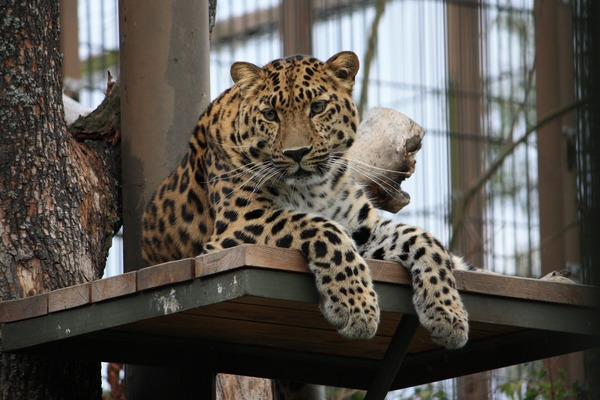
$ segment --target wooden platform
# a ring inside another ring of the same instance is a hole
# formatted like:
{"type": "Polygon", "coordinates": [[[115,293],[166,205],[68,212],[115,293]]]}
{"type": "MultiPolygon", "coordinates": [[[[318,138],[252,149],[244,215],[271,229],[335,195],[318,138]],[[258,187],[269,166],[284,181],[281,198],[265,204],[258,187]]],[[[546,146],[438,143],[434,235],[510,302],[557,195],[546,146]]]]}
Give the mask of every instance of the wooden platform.
{"type": "MultiPolygon", "coordinates": [[[[302,256],[296,251],[245,245],[215,254],[173,262],[24,299],[0,303],[1,343],[4,352],[55,353],[80,358],[148,365],[189,365],[228,373],[305,381],[322,384],[365,389],[369,387],[401,318],[414,315],[409,274],[395,262],[369,261],[383,311],[380,328],[375,339],[351,341],[341,338],[320,314],[313,279],[302,256]]],[[[427,333],[419,327],[415,335],[409,334],[408,353],[391,387],[395,389],[600,346],[600,303],[597,288],[467,272],[456,272],[457,284],[470,315],[471,331],[469,344],[461,350],[447,351],[432,343],[427,333]]]]}

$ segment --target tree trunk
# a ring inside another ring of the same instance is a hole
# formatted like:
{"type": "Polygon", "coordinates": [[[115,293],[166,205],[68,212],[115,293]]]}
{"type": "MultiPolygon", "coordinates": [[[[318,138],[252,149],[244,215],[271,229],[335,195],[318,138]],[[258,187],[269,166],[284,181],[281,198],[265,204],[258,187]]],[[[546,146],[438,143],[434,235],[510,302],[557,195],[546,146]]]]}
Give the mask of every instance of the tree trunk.
{"type": "MultiPolygon", "coordinates": [[[[4,88],[0,101],[0,301],[30,296],[67,286],[94,280],[101,276],[111,239],[120,222],[118,173],[114,159],[116,148],[104,140],[86,143],[76,140],[66,130],[62,105],[61,58],[59,46],[58,3],[40,0],[23,2],[7,0],[0,7],[0,85],[4,88]]],[[[52,357],[13,355],[1,353],[0,358],[0,399],[92,399],[101,397],[100,364],[52,357]]]]}

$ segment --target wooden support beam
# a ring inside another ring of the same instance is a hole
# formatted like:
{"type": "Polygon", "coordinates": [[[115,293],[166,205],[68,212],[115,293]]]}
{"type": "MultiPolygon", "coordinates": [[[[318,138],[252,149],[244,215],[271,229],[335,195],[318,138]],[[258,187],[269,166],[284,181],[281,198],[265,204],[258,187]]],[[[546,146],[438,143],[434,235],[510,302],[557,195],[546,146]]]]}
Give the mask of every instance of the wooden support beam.
{"type": "Polygon", "coordinates": [[[384,400],[392,385],[395,378],[402,365],[402,363],[419,325],[418,318],[414,315],[404,315],[391,342],[380,366],[375,373],[364,400],[384,400]]]}

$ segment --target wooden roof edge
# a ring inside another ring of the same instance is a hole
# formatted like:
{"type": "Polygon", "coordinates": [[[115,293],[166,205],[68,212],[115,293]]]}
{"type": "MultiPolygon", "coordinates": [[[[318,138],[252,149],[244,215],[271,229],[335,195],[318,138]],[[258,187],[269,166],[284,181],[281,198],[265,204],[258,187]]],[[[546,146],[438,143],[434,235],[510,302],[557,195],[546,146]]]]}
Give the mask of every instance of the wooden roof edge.
{"type": "MultiPolygon", "coordinates": [[[[0,302],[0,323],[26,319],[105,300],[175,283],[186,281],[240,268],[250,267],[302,273],[309,273],[304,257],[298,251],[258,245],[242,245],[230,249],[193,258],[179,260],[148,267],[116,276],[59,289],[51,292],[25,298],[0,302]]],[[[597,287],[542,281],[534,279],[464,271],[454,271],[458,289],[463,292],[564,304],[568,305],[599,308],[600,291],[597,287]]],[[[410,274],[399,263],[379,260],[368,260],[375,283],[385,283],[411,286],[410,274]]]]}

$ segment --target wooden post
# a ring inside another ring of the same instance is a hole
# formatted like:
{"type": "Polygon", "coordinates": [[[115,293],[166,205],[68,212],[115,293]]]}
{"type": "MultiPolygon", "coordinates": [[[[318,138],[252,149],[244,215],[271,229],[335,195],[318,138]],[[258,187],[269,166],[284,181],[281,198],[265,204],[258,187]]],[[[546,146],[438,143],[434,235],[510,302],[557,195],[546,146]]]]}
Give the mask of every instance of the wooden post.
{"type": "MultiPolygon", "coordinates": [[[[556,119],[537,130],[539,185],[541,258],[542,275],[565,267],[568,262],[579,263],[578,228],[573,223],[577,221],[576,200],[576,175],[575,164],[569,164],[569,152],[575,144],[569,141],[569,131],[574,135],[575,123],[573,112],[556,119]]],[[[570,8],[557,2],[536,1],[534,6],[535,24],[537,118],[542,118],[550,114],[560,107],[574,102],[572,33],[570,8]]]]}
{"type": "MultiPolygon", "coordinates": [[[[121,51],[121,81],[123,200],[124,254],[125,272],[144,267],[141,257],[140,220],[144,208],[156,187],[180,161],[187,148],[187,144],[197,118],[209,103],[209,0],[198,0],[149,2],[142,0],[121,0],[119,4],[121,51]]],[[[195,397],[210,398],[214,393],[214,374],[209,372],[206,379],[200,379],[199,371],[132,366],[126,366],[128,399],[176,398],[181,399],[195,397]],[[206,396],[199,395],[205,389],[206,396]]]]}
{"type": "MultiPolygon", "coordinates": [[[[456,202],[461,202],[473,181],[481,175],[483,168],[483,143],[481,133],[481,122],[482,108],[481,104],[482,82],[480,65],[479,0],[470,0],[459,4],[451,2],[447,6],[448,45],[449,127],[452,134],[450,138],[451,164],[451,183],[456,202]]],[[[481,192],[476,194],[469,207],[462,213],[457,212],[457,204],[453,204],[452,219],[452,226],[463,224],[452,239],[451,249],[459,254],[475,265],[484,267],[483,250],[484,232],[483,228],[484,196],[481,192]]]]}
{"type": "Polygon", "coordinates": [[[60,12],[60,47],[63,54],[62,70],[63,84],[66,90],[66,94],[73,98],[77,99],[79,90],[78,83],[81,78],[81,71],[79,55],[78,15],[77,0],[62,0],[59,2],[60,12]]]}
{"type": "Polygon", "coordinates": [[[281,4],[282,13],[280,30],[282,36],[284,57],[297,54],[303,54],[308,55],[312,54],[312,0],[283,0],[281,4]]]}
{"type": "Polygon", "coordinates": [[[123,170],[124,258],[126,272],[142,267],[140,255],[140,215],[156,187],[179,163],[187,148],[188,141],[198,117],[209,103],[209,48],[208,1],[163,1],[150,4],[142,0],[120,0],[121,59],[121,86],[123,170]]]}
{"type": "MultiPolygon", "coordinates": [[[[451,172],[452,191],[456,196],[452,211],[452,226],[463,225],[452,238],[452,249],[475,265],[484,267],[484,232],[483,225],[485,205],[485,198],[483,191],[476,193],[468,208],[462,214],[457,211],[457,202],[464,201],[464,197],[473,181],[481,175],[483,168],[482,113],[482,82],[480,62],[480,7],[479,0],[470,0],[459,4],[451,3],[447,5],[449,104],[449,127],[452,134],[450,138],[451,172]]],[[[490,372],[484,372],[457,378],[457,389],[459,398],[480,399],[487,399],[490,391],[490,372]]]]}
{"type": "MultiPolygon", "coordinates": [[[[554,270],[564,269],[569,263],[579,264],[579,245],[577,205],[577,194],[575,160],[575,112],[557,118],[537,130],[540,222],[540,244],[542,276],[554,270]]],[[[534,5],[536,64],[536,85],[537,113],[538,120],[561,108],[575,101],[574,91],[572,17],[570,7],[557,1],[536,1],[534,5]]],[[[557,374],[558,368],[564,368],[568,371],[570,380],[583,380],[583,361],[580,353],[561,357],[553,363],[553,373],[557,374]]]]}

